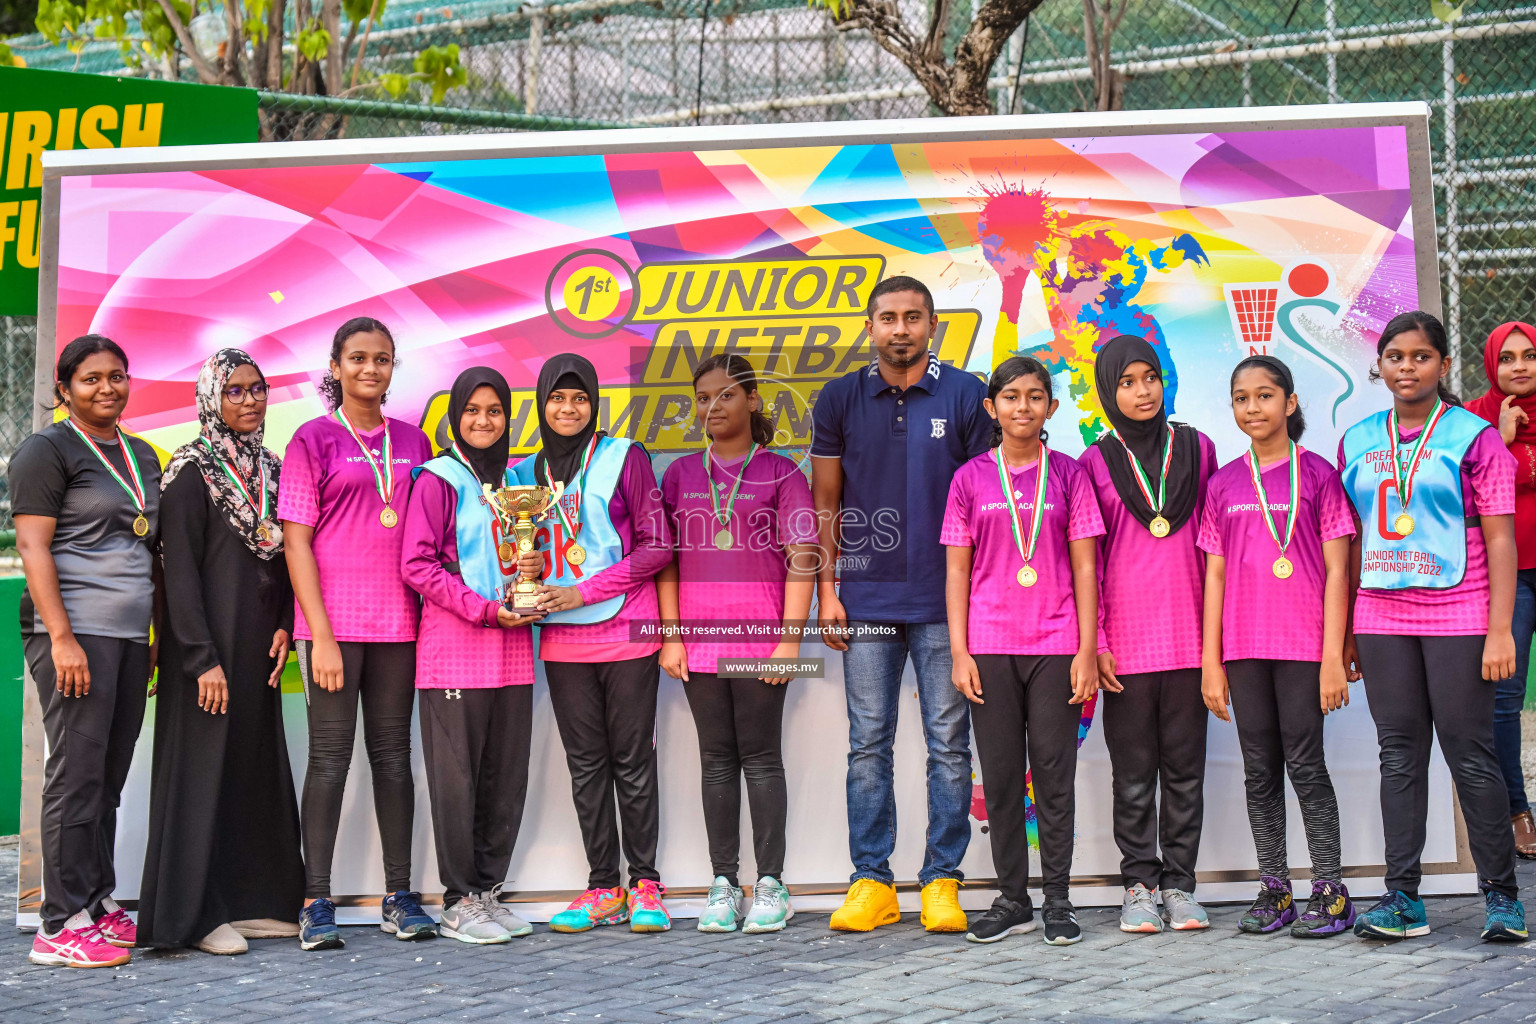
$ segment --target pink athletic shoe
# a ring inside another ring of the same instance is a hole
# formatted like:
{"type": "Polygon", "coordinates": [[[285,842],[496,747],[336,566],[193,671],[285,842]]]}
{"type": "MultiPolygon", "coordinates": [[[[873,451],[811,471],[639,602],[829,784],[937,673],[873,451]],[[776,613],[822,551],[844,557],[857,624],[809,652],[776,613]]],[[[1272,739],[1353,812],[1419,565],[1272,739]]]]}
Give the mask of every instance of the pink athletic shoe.
{"type": "Polygon", "coordinates": [[[35,937],[29,960],[38,965],[81,968],[112,967],[128,964],[131,954],[108,943],[84,910],[69,919],[57,933],[52,935],[40,928],[35,937]]]}
{"type": "Polygon", "coordinates": [[[136,944],[136,925],[123,909],[109,897],[102,900],[103,915],[95,921],[95,925],[105,940],[113,946],[121,948],[133,948],[136,944]]]}

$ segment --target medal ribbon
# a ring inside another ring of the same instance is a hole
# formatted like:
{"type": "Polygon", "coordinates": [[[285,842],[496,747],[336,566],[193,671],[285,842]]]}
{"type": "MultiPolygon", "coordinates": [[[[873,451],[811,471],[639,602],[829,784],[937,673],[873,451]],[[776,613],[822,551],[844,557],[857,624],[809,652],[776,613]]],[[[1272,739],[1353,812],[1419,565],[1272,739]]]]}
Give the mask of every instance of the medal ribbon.
{"type": "Polygon", "coordinates": [[[1399,464],[1398,420],[1395,407],[1389,413],[1387,428],[1389,437],[1390,467],[1391,477],[1398,494],[1402,511],[1406,513],[1411,499],[1414,478],[1424,448],[1432,432],[1447,408],[1437,394],[1436,403],[1427,420],[1422,431],[1410,450],[1408,468],[1400,473],[1399,464]]]}
{"type": "Polygon", "coordinates": [[[247,486],[234,469],[219,453],[216,448],[205,436],[199,439],[210,451],[226,475],[235,484],[252,508],[257,512],[260,522],[265,522],[269,518],[270,506],[270,498],[267,486],[268,478],[265,462],[258,457],[261,473],[261,500],[259,504],[250,494],[247,486]]]}
{"type": "Polygon", "coordinates": [[[1155,502],[1149,483],[1134,454],[1115,429],[1110,430],[1125,450],[1136,480],[1154,515],[1160,515],[1166,500],[1167,479],[1172,456],[1174,439],[1174,429],[1171,422],[1168,426],[1168,435],[1163,456],[1158,491],[1155,502]]]}
{"type": "Polygon", "coordinates": [[[359,446],[374,476],[378,493],[386,506],[390,504],[395,486],[395,475],[392,454],[392,443],[386,420],[384,426],[382,446],[382,470],[342,407],[338,406],[333,414],[344,426],[359,446]]]}
{"type": "Polygon", "coordinates": [[[95,441],[71,420],[67,418],[64,422],[87,444],[112,477],[136,503],[138,512],[141,516],[145,510],[145,493],[139,468],[129,446],[128,441],[120,426],[115,426],[117,436],[129,473],[129,479],[125,479],[112,465],[95,441]]]}
{"type": "MultiPolygon", "coordinates": [[[[503,514],[498,504],[489,497],[493,487],[481,481],[481,485],[488,505],[504,536],[510,532],[507,518],[503,514]]],[[[450,448],[454,456],[467,468],[474,474],[473,468],[458,445],[456,440],[450,439],[450,448]]],[[[511,471],[509,467],[503,473],[503,483],[511,487],[511,471]]]]}
{"type": "Polygon", "coordinates": [[[711,468],[711,460],[712,444],[702,453],[704,469],[709,490],[714,518],[722,528],[729,525],[735,501],[749,463],[760,446],[754,443],[745,457],[727,498],[723,517],[720,500],[719,491],[712,477],[711,468]]]}
{"type": "Polygon", "coordinates": [[[1284,540],[1281,540],[1280,533],[1270,511],[1266,492],[1262,483],[1257,457],[1251,448],[1247,456],[1247,460],[1252,481],[1258,498],[1261,514],[1271,536],[1279,548],[1280,554],[1284,555],[1293,538],[1297,517],[1299,477],[1299,449],[1293,440],[1289,446],[1288,469],[1290,496],[1284,540]]]}
{"type": "MultiPolygon", "coordinates": [[[[598,438],[595,433],[580,461],[574,493],[574,505],[576,509],[576,518],[571,518],[566,512],[563,500],[554,502],[554,509],[566,535],[574,541],[579,538],[580,528],[580,509],[588,467],[598,443],[598,438]]],[[[545,473],[547,486],[553,487],[553,482],[548,480],[548,467],[546,462],[545,473]]],[[[567,496],[573,493],[569,488],[562,493],[567,496]]]]}
{"type": "Polygon", "coordinates": [[[1049,457],[1048,448],[1043,441],[1040,446],[1040,452],[1031,519],[1027,539],[1024,535],[1015,499],[1010,475],[1001,453],[1001,446],[993,450],[999,478],[1010,515],[1010,525],[1018,550],[1026,566],[1031,562],[1043,524],[1049,457]]]}

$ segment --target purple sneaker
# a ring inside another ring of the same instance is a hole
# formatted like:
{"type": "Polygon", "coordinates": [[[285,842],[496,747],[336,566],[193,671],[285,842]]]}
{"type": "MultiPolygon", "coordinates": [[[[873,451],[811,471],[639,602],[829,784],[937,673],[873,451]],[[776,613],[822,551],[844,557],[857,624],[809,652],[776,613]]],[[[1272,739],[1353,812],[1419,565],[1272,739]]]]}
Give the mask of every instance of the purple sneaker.
{"type": "Polygon", "coordinates": [[[1265,875],[1261,877],[1261,890],[1251,907],[1241,919],[1239,927],[1242,932],[1254,934],[1266,934],[1274,932],[1297,920],[1297,916],[1290,881],[1265,875]]]}
{"type": "Polygon", "coordinates": [[[1330,936],[1348,930],[1356,921],[1356,911],[1345,886],[1341,882],[1323,881],[1314,881],[1308,908],[1291,926],[1291,936],[1301,938],[1314,938],[1330,936]]]}

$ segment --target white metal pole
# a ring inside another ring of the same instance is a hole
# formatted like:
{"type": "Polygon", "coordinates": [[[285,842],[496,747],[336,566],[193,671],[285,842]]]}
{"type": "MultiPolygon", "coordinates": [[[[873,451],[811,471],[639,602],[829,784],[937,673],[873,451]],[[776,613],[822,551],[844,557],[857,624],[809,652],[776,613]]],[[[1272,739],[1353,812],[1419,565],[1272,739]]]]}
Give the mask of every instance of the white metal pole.
{"type": "Polygon", "coordinates": [[[1456,137],[1456,79],[1453,37],[1449,37],[1442,43],[1443,83],[1443,138],[1442,179],[1445,198],[1444,239],[1444,260],[1446,284],[1446,325],[1452,363],[1452,377],[1458,391],[1462,389],[1461,328],[1460,292],[1461,288],[1461,267],[1459,237],[1459,190],[1461,183],[1457,174],[1456,137]]]}

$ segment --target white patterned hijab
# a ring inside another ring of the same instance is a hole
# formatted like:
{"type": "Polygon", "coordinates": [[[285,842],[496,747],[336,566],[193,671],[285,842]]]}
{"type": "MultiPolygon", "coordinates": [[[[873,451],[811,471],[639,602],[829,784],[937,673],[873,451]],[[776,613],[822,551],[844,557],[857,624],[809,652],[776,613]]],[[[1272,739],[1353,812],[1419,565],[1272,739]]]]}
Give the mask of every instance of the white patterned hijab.
{"type": "Polygon", "coordinates": [[[281,459],[263,447],[264,426],[247,433],[235,432],[224,420],[222,410],[223,392],[232,373],[243,365],[257,366],[245,351],[230,348],[217,351],[206,360],[199,373],[196,386],[197,405],[201,430],[199,439],[177,448],[161,480],[164,491],[183,467],[196,464],[214,502],[237,535],[260,558],[270,560],[283,552],[281,524],[275,517],[281,459]],[[264,468],[269,518],[263,524],[252,501],[261,504],[264,468]],[[233,472],[240,482],[230,478],[233,472]]]}

